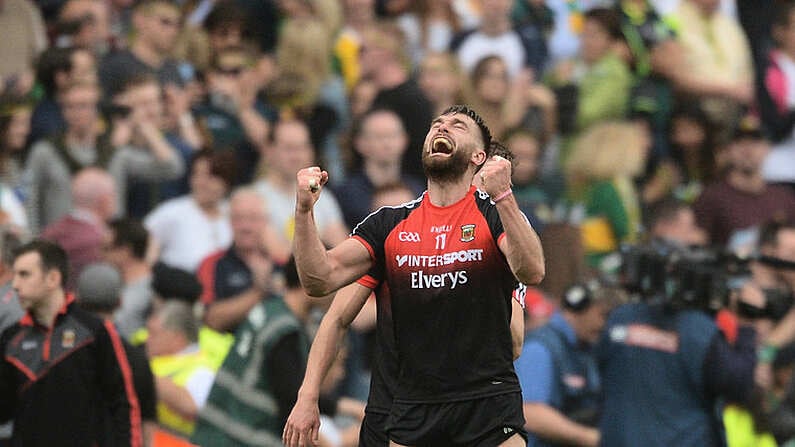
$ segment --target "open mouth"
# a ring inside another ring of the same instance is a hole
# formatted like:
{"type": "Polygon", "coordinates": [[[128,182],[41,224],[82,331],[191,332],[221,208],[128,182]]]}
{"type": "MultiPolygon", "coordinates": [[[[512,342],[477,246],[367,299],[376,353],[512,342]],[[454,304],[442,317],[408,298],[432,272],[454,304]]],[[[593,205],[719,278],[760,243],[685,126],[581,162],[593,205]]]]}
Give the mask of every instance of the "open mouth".
{"type": "Polygon", "coordinates": [[[452,141],[444,137],[437,137],[433,139],[430,150],[431,155],[436,154],[445,154],[450,155],[453,151],[453,145],[452,141]]]}

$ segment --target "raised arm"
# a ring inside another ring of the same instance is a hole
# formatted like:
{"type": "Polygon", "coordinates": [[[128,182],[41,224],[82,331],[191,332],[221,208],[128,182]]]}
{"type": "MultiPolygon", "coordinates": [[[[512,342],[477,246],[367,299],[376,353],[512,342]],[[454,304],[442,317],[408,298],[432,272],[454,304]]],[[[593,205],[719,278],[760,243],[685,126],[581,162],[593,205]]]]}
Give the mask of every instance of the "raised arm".
{"type": "Polygon", "coordinates": [[[299,390],[296,403],[286,423],[283,435],[283,443],[289,447],[302,447],[310,443],[318,445],[318,432],[320,424],[318,403],[321,384],[334,361],[341,341],[351,323],[360,311],[371,293],[370,289],[356,282],[339,291],[321,322],[310,350],[303,382],[299,390]]]}
{"type": "Polygon", "coordinates": [[[499,248],[505,255],[512,272],[519,281],[527,285],[536,285],[544,278],[545,270],[543,252],[539,238],[524,215],[519,208],[514,196],[511,191],[511,165],[509,161],[499,156],[494,156],[486,162],[478,174],[481,178],[482,186],[495,203],[506,235],[499,241],[499,248]]]}
{"type": "Polygon", "coordinates": [[[370,252],[362,243],[352,239],[346,239],[331,250],[326,249],[319,237],[313,214],[313,207],[322,191],[323,186],[328,180],[328,173],[317,167],[311,167],[300,170],[297,175],[297,185],[293,250],[300,281],[310,296],[321,297],[332,293],[365,274],[372,263],[370,252]]]}

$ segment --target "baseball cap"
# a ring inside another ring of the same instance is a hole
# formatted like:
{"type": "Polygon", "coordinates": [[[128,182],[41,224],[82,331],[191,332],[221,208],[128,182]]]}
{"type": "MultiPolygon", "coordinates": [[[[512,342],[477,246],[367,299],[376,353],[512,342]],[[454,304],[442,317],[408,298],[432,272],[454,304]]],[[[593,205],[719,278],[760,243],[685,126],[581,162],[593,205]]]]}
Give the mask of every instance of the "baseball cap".
{"type": "Polygon", "coordinates": [[[93,263],[83,268],[78,278],[76,287],[77,301],[80,305],[90,310],[97,311],[113,311],[120,303],[120,297],[123,285],[121,274],[115,267],[108,263],[100,262],[93,263]]]}

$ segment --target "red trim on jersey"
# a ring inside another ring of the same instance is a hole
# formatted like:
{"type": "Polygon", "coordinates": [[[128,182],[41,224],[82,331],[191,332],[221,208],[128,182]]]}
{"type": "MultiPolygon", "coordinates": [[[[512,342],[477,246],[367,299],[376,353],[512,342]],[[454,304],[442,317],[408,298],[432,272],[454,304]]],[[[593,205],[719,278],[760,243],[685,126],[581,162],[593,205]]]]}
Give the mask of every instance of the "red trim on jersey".
{"type": "Polygon", "coordinates": [[[499,245],[504,237],[506,237],[506,233],[504,232],[503,232],[498,236],[497,241],[498,247],[499,249],[499,245]]]}
{"type": "Polygon", "coordinates": [[[36,381],[36,375],[19,360],[16,357],[6,356],[5,359],[10,363],[16,367],[32,381],[36,381]]]}
{"type": "Polygon", "coordinates": [[[142,433],[140,409],[132,378],[132,374],[124,348],[116,330],[111,322],[106,320],[104,324],[109,336],[123,377],[126,395],[130,405],[130,415],[131,447],[140,447],[142,444],[142,433]]]}
{"type": "Polygon", "coordinates": [[[199,300],[206,306],[207,306],[213,303],[215,299],[215,272],[218,261],[226,254],[227,250],[222,249],[205,257],[198,269],[196,275],[198,280],[202,286],[202,293],[199,300]]]}
{"type": "Polygon", "coordinates": [[[357,235],[352,235],[351,238],[358,241],[363,244],[370,254],[371,260],[375,261],[375,253],[373,249],[368,242],[361,237],[357,235]]]}
{"type": "Polygon", "coordinates": [[[365,275],[356,281],[356,282],[361,285],[372,290],[373,290],[377,287],[379,283],[376,279],[369,275],[365,275]]]}

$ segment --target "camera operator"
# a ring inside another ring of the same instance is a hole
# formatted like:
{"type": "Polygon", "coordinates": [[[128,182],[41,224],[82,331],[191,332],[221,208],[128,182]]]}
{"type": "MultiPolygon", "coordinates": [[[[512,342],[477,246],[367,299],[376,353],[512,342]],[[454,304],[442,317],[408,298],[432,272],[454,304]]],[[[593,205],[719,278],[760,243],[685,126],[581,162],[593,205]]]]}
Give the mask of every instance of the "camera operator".
{"type": "Polygon", "coordinates": [[[598,340],[610,310],[618,304],[621,291],[604,288],[595,280],[571,286],[562,297],[561,309],[554,313],[547,324],[527,333],[522,353],[515,363],[516,372],[522,388],[525,427],[529,433],[528,446],[535,447],[558,445],[597,446],[599,442],[599,432],[595,427],[598,420],[600,386],[598,372],[592,348],[598,340]]]}
{"type": "MultiPolygon", "coordinates": [[[[689,281],[697,275],[672,278],[682,288],[663,297],[656,296],[617,308],[611,314],[597,351],[605,399],[600,423],[601,445],[614,447],[629,446],[713,446],[722,444],[722,424],[719,418],[716,405],[719,399],[735,402],[746,402],[752,388],[756,358],[756,333],[750,320],[740,317],[738,335],[733,346],[728,343],[706,310],[715,294],[711,288],[700,287],[700,281],[689,281]]],[[[765,308],[764,295],[741,295],[738,301],[759,308],[765,308]]],[[[698,274],[704,266],[689,263],[677,265],[698,274]]],[[[719,278],[710,278],[712,284],[726,284],[719,278]]],[[[666,290],[662,286],[655,291],[666,290]]]]}

